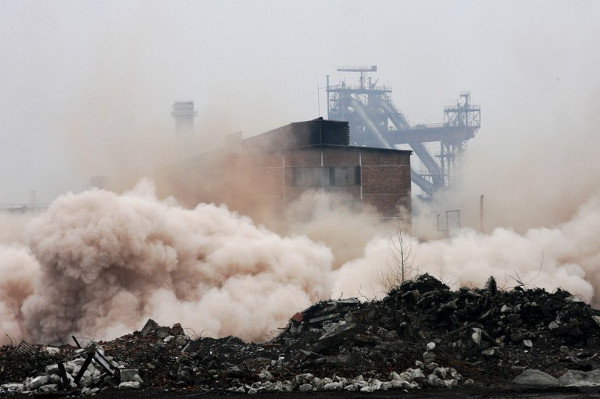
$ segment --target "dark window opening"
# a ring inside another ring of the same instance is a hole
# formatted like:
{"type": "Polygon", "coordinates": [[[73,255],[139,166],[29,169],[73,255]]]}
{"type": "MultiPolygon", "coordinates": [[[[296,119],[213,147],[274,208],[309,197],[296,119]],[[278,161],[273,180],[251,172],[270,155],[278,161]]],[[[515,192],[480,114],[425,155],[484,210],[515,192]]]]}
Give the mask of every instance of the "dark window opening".
{"type": "Polygon", "coordinates": [[[335,166],[330,167],[298,167],[292,168],[292,186],[309,187],[340,186],[352,186],[361,184],[360,175],[360,166],[335,166]]]}

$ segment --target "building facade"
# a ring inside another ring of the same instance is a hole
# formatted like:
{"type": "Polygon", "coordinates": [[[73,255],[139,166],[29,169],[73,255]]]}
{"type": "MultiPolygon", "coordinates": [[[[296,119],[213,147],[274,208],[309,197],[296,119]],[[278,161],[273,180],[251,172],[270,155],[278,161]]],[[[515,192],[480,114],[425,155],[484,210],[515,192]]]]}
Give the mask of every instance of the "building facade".
{"type": "Polygon", "coordinates": [[[299,199],[302,194],[310,190],[340,194],[357,207],[369,205],[375,208],[383,218],[408,218],[411,210],[411,200],[410,151],[349,146],[349,131],[347,122],[329,121],[319,118],[311,121],[293,123],[244,140],[229,137],[227,148],[222,152],[202,155],[180,165],[170,167],[167,173],[168,180],[176,185],[172,190],[177,198],[192,206],[199,202],[226,203],[229,207],[258,219],[280,218],[288,205],[299,199]]]}

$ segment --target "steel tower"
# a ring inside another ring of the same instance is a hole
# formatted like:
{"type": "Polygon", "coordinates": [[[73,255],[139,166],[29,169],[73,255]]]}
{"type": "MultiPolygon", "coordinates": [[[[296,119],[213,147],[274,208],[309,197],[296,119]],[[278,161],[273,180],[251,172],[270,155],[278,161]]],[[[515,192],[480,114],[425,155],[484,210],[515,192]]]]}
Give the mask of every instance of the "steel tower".
{"type": "Polygon", "coordinates": [[[467,141],[473,138],[480,127],[480,106],[470,104],[470,92],[462,92],[456,105],[444,107],[444,123],[429,125],[410,125],[404,115],[396,107],[390,98],[391,87],[377,84],[366,74],[377,71],[377,66],[339,67],[337,72],[352,72],[360,74],[358,85],[348,85],[343,79],[339,85],[331,85],[327,75],[327,84],[328,118],[332,120],[344,120],[350,122],[350,140],[353,145],[381,148],[395,148],[403,144],[408,144],[427,169],[426,173],[419,173],[411,168],[411,180],[419,186],[428,198],[433,198],[435,192],[453,184],[456,163],[465,149],[467,141]],[[428,150],[424,144],[428,142],[440,142],[440,153],[434,156],[428,150]]]}

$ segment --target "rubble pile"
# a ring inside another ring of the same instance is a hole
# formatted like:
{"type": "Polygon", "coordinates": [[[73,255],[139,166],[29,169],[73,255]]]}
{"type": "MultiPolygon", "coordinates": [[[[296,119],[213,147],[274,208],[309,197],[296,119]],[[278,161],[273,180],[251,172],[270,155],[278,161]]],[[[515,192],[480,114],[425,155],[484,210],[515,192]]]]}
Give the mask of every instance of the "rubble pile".
{"type": "Polygon", "coordinates": [[[243,393],[277,392],[346,391],[370,392],[393,389],[402,390],[505,386],[511,382],[536,385],[600,384],[600,361],[596,353],[600,344],[600,313],[564,290],[549,293],[544,290],[519,287],[506,291],[498,289],[492,277],[484,289],[461,288],[454,291],[438,280],[425,274],[394,289],[383,300],[361,302],[357,298],[321,301],[292,316],[287,326],[269,341],[261,343],[246,342],[233,336],[217,339],[197,336],[180,325],[164,327],[151,320],[140,330],[108,342],[93,343],[82,349],[67,344],[56,347],[24,344],[0,348],[0,392],[27,392],[44,393],[60,391],[89,394],[108,389],[141,389],[187,391],[229,391],[243,393]]]}

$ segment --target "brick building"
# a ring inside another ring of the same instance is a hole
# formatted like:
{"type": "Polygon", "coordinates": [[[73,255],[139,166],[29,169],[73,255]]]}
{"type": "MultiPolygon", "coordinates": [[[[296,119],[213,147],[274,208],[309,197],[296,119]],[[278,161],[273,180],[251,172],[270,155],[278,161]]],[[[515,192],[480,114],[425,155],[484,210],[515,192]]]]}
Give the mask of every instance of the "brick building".
{"type": "Polygon", "coordinates": [[[309,121],[293,123],[244,140],[239,135],[228,136],[224,152],[204,154],[166,171],[170,183],[175,185],[170,191],[188,206],[201,202],[226,203],[229,207],[259,219],[281,216],[287,205],[296,200],[307,190],[319,190],[327,192],[345,194],[348,201],[360,207],[364,204],[371,204],[384,217],[405,217],[410,214],[411,204],[410,151],[349,146],[349,123],[319,119],[309,121]]]}

